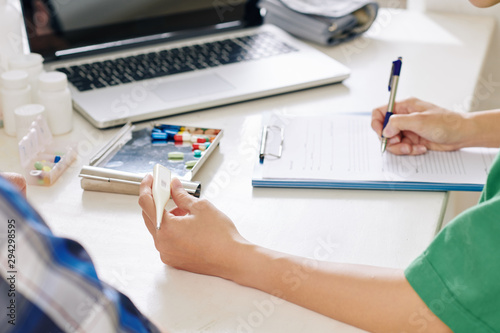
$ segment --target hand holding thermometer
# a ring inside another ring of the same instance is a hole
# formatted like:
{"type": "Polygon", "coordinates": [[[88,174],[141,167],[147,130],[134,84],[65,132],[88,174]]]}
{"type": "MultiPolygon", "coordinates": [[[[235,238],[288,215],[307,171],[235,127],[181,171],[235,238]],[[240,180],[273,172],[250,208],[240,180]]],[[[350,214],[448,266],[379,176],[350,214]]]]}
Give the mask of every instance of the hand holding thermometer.
{"type": "MultiPolygon", "coordinates": [[[[390,96],[388,105],[388,109],[386,113],[383,125],[383,130],[386,126],[393,111],[396,95],[397,88],[400,74],[402,63],[402,58],[398,56],[398,60],[394,61],[392,65],[391,74],[389,83],[388,88],[390,92],[390,96]]],[[[387,139],[382,135],[381,150],[382,154],[385,151],[387,143],[387,139]]]]}
{"type": "Polygon", "coordinates": [[[156,208],[156,227],[159,231],[162,220],[164,209],[167,203],[170,198],[170,190],[171,174],[170,170],[159,164],[155,164],[153,172],[153,180],[152,193],[156,208]]]}

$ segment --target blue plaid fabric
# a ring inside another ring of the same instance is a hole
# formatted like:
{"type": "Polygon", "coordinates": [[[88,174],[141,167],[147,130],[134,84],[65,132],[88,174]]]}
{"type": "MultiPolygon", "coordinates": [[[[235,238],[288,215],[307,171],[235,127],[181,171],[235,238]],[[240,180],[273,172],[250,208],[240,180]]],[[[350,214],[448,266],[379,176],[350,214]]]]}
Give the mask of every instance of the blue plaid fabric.
{"type": "Polygon", "coordinates": [[[7,180],[0,178],[0,332],[160,332],[146,317],[145,318],[127,297],[98,278],[93,264],[88,254],[80,244],[72,240],[54,236],[43,220],[18,191],[7,180]]]}

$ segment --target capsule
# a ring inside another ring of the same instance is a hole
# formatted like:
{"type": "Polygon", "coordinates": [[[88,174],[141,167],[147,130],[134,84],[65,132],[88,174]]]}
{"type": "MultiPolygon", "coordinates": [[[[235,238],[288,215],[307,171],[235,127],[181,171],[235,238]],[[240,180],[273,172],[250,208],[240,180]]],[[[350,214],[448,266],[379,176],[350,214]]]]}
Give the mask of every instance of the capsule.
{"type": "Polygon", "coordinates": [[[189,142],[191,140],[191,136],[188,132],[184,132],[181,134],[176,134],[174,137],[175,142],[189,142]]]}
{"type": "Polygon", "coordinates": [[[163,131],[170,130],[176,131],[175,132],[177,133],[181,128],[181,126],[175,125],[159,124],[154,127],[163,131]]]}
{"type": "Polygon", "coordinates": [[[165,140],[163,141],[167,140],[167,134],[162,132],[153,132],[151,135],[152,139],[155,140],[165,140]]]}
{"type": "Polygon", "coordinates": [[[167,135],[166,140],[169,141],[174,141],[174,136],[178,134],[178,130],[174,129],[165,129],[167,130],[163,130],[163,134],[164,133],[167,135]]]}
{"type": "Polygon", "coordinates": [[[200,143],[204,143],[210,140],[209,139],[208,137],[203,137],[199,136],[201,137],[197,137],[197,141],[195,142],[200,143]]]}
{"type": "Polygon", "coordinates": [[[171,159],[183,159],[184,157],[184,153],[182,152],[169,152],[168,154],[168,158],[171,159]]]}
{"type": "Polygon", "coordinates": [[[206,147],[206,143],[193,143],[192,145],[192,149],[195,150],[206,150],[207,146],[206,147]]]}

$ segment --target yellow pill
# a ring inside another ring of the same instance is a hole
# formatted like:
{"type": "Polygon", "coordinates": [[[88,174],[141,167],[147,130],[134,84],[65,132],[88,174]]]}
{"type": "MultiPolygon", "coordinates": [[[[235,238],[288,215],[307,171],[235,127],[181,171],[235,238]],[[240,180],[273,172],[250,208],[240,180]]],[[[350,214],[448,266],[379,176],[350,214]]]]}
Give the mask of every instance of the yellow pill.
{"type": "Polygon", "coordinates": [[[47,166],[43,166],[42,171],[46,172],[50,172],[51,171],[51,167],[47,166]]]}

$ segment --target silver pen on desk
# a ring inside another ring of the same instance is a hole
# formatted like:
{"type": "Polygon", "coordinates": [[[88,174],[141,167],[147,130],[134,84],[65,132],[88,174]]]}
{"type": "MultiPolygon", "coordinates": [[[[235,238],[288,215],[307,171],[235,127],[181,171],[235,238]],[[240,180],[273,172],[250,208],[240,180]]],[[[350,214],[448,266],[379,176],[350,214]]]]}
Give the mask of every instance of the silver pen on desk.
{"type": "MultiPolygon", "coordinates": [[[[390,92],[388,107],[385,117],[382,131],[386,126],[389,120],[393,113],[394,106],[396,95],[400,74],[402,63],[402,57],[398,57],[397,61],[393,61],[392,66],[388,88],[390,92]]],[[[381,144],[381,153],[385,152],[387,144],[387,138],[381,135],[382,139],[381,144]]]]}

